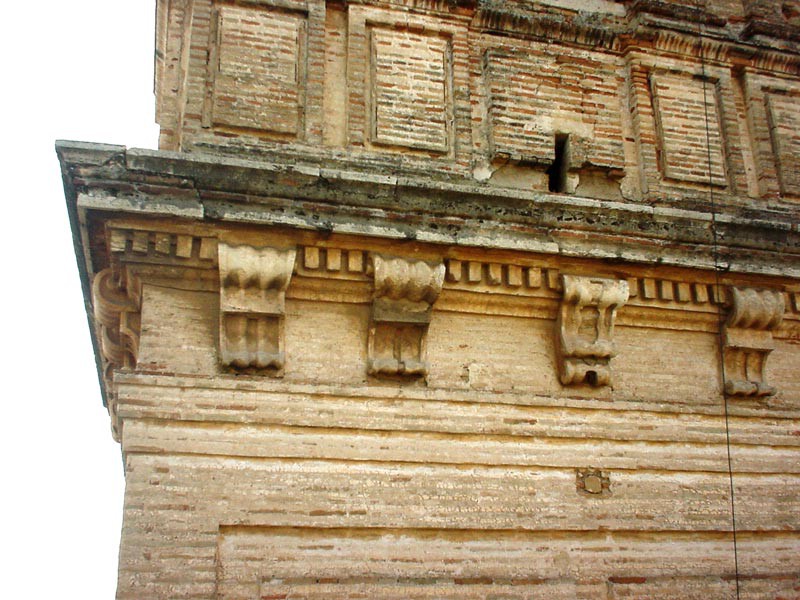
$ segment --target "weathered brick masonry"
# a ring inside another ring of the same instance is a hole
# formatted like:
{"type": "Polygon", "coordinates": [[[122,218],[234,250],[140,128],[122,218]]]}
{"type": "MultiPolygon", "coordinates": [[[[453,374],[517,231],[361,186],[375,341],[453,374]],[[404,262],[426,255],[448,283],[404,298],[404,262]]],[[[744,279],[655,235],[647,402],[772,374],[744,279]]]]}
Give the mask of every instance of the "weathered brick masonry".
{"type": "Polygon", "coordinates": [[[118,599],[372,598],[799,599],[800,586],[800,2],[755,0],[686,3],[663,0],[341,0],[158,0],[156,82],[160,151],[63,141],[57,145],[107,408],[125,461],[126,484],[118,599]]]}

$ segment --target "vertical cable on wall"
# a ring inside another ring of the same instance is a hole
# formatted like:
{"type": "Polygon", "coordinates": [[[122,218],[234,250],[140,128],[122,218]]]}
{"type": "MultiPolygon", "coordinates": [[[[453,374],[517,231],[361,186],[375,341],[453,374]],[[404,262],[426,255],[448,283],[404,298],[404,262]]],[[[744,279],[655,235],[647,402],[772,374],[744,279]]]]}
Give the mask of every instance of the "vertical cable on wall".
{"type": "Polygon", "coordinates": [[[700,0],[696,6],[701,12],[698,31],[699,39],[699,55],[703,88],[703,95],[706,141],[708,185],[708,194],[711,212],[712,254],[715,278],[714,282],[718,321],[717,335],[718,349],[721,368],[722,388],[726,441],[727,461],[729,480],[731,515],[735,574],[736,598],[740,599],[740,586],[735,494],[731,450],[728,399],[724,384],[726,377],[723,332],[724,319],[722,302],[720,296],[721,285],[720,272],[725,269],[721,262],[719,251],[717,227],[717,209],[714,195],[712,169],[711,139],[709,117],[707,88],[709,80],[705,58],[704,43],[704,29],[703,20],[706,10],[706,0],[700,0]]]}

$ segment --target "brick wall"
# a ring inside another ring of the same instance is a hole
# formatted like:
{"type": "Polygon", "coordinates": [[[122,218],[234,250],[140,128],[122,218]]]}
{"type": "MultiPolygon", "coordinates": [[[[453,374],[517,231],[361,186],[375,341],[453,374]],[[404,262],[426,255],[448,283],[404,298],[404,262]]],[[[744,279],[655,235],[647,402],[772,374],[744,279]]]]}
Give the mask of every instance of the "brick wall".
{"type": "Polygon", "coordinates": [[[767,102],[770,133],[773,151],[777,163],[779,179],[782,194],[794,196],[800,196],[800,93],[789,93],[776,91],[769,94],[766,98],[767,102]]]}
{"type": "MultiPolygon", "coordinates": [[[[127,482],[120,574],[120,598],[251,598],[303,593],[310,597],[371,597],[454,598],[528,594],[559,598],[729,598],[734,593],[725,425],[719,406],[715,310],[709,284],[631,279],[635,294],[617,323],[613,389],[561,388],[555,373],[552,334],[558,295],[552,261],[529,267],[544,275],[536,281],[493,280],[487,264],[480,279],[449,280],[432,319],[426,351],[432,368],[424,384],[386,382],[365,376],[371,292],[359,270],[326,261],[300,268],[290,287],[286,310],[286,368],[281,380],[222,372],[217,354],[217,293],[145,286],[138,373],[119,373],[116,381],[127,482]],[[608,483],[597,496],[581,490],[581,477],[587,470],[602,474],[608,483]]],[[[768,377],[781,391],[768,408],[732,401],[730,421],[742,586],[747,598],[772,598],[796,592],[798,489],[796,414],[800,385],[796,380],[797,357],[788,330],[778,333],[768,377]]]]}
{"type": "Polygon", "coordinates": [[[797,279],[797,203],[800,199],[800,60],[786,38],[748,30],[755,3],[721,2],[708,13],[674,2],[639,2],[372,0],[345,3],[317,0],[178,0],[159,4],[157,87],[163,146],[192,156],[75,146],[64,169],[81,239],[109,407],[125,459],[126,486],[118,594],[119,599],[380,598],[733,599],[769,600],[798,597],[800,542],[800,285],[797,279]],[[258,361],[225,359],[234,343],[258,361]],[[241,336],[229,322],[243,320],[249,329],[241,336]],[[566,367],[587,366],[584,380],[566,367]],[[733,495],[738,571],[734,562],[733,495]],[[751,393],[725,391],[743,383],[751,393]]]}
{"type": "Polygon", "coordinates": [[[485,42],[488,47],[485,53],[485,81],[493,154],[507,154],[525,161],[548,165],[554,160],[554,140],[557,133],[569,134],[575,168],[589,166],[609,170],[623,171],[624,163],[621,118],[621,96],[623,88],[623,71],[617,57],[535,43],[493,47],[497,42],[487,35],[485,42]]]}
{"type": "MultiPolygon", "coordinates": [[[[793,174],[800,150],[787,132],[793,127],[792,101],[775,97],[764,110],[753,108],[741,77],[785,80],[780,92],[792,87],[792,65],[755,55],[744,64],[730,42],[709,42],[701,58],[695,42],[698,14],[666,3],[638,3],[629,10],[621,5],[599,1],[587,7],[598,15],[596,21],[581,21],[564,2],[552,7],[494,7],[483,17],[468,8],[447,8],[434,2],[425,10],[411,10],[396,3],[379,2],[342,6],[332,3],[270,2],[243,4],[197,0],[189,13],[172,4],[161,18],[170,20],[159,39],[166,55],[159,70],[159,110],[164,147],[263,157],[269,152],[288,153],[311,162],[346,159],[357,169],[406,169],[458,176],[488,185],[548,192],[546,171],[555,159],[555,135],[569,135],[568,169],[572,178],[562,193],[637,201],[655,201],[689,207],[705,204],[710,185],[722,205],[743,206],[756,197],[796,200],[798,193],[793,174]],[[633,19],[690,19],[684,34],[657,32],[654,38],[618,34],[633,19]],[[706,115],[709,121],[711,177],[707,172],[706,115]]],[[[736,2],[716,6],[709,27],[741,23],[743,11],[736,2]]]]}

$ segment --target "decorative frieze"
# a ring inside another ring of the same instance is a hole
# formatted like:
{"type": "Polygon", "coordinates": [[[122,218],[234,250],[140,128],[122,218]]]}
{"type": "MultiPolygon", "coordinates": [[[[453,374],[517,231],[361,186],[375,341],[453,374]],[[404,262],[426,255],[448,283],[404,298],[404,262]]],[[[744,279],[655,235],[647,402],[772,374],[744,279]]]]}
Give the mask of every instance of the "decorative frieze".
{"type": "Polygon", "coordinates": [[[496,263],[489,263],[452,259],[448,259],[446,265],[446,280],[450,283],[481,284],[500,287],[537,289],[542,287],[543,279],[546,275],[546,271],[538,267],[496,263]]]}
{"type": "Polygon", "coordinates": [[[566,275],[562,275],[563,295],[557,319],[556,353],[561,384],[568,385],[587,383],[595,387],[609,384],[611,379],[610,360],[614,355],[613,338],[614,323],[617,309],[629,300],[628,281],[566,275]]]}
{"type": "Polygon", "coordinates": [[[724,356],[725,394],[735,396],[772,396],[777,390],[766,382],[765,367],[768,356],[775,347],[772,334],[781,324],[785,308],[784,295],[779,291],[732,287],[730,291],[731,295],[731,307],[723,330],[724,356]]]}
{"type": "Polygon", "coordinates": [[[371,375],[382,376],[426,376],[428,369],[426,358],[426,338],[433,305],[441,291],[444,280],[445,268],[443,263],[430,263],[420,260],[391,257],[375,254],[370,257],[374,279],[374,290],[368,344],[368,370],[371,375]]]}
{"type": "Polygon", "coordinates": [[[302,259],[298,261],[298,270],[300,274],[307,275],[363,279],[367,268],[368,257],[366,251],[354,249],[344,249],[328,247],[307,246],[302,249],[302,259]]]}
{"type": "MultiPolygon", "coordinates": [[[[446,259],[446,284],[462,286],[466,289],[474,285],[483,285],[513,292],[521,290],[544,290],[558,293],[562,291],[561,273],[556,268],[454,259],[446,259]]],[[[636,298],[643,303],[653,301],[668,303],[706,305],[710,303],[719,304],[724,301],[724,293],[717,285],[704,282],[694,282],[678,281],[648,277],[628,277],[629,298],[636,298]]]]}
{"type": "Polygon", "coordinates": [[[185,265],[212,268],[217,259],[217,240],[213,237],[206,237],[168,232],[121,228],[114,227],[109,230],[109,248],[111,252],[131,261],[164,262],[169,262],[185,265]]]}
{"type": "Polygon", "coordinates": [[[643,278],[628,277],[629,298],[637,298],[644,301],[676,302],[680,304],[720,304],[724,295],[716,284],[710,284],[702,282],[684,282],[651,278],[647,277],[643,278]]]}
{"type": "Polygon", "coordinates": [[[296,250],[266,247],[234,246],[219,242],[220,312],[220,360],[225,367],[267,369],[277,375],[281,373],[285,361],[283,322],[285,307],[285,292],[290,282],[294,267],[296,250]]]}
{"type": "MultiPolygon", "coordinates": [[[[116,277],[109,270],[96,277],[95,308],[106,367],[135,367],[139,335],[139,303],[134,285],[130,294],[122,282],[139,277],[151,283],[185,276],[184,267],[198,269],[214,278],[204,290],[220,290],[219,361],[227,368],[257,370],[270,375],[281,375],[285,359],[283,325],[285,291],[294,270],[304,276],[362,281],[374,277],[375,292],[368,344],[368,373],[378,376],[426,376],[425,344],[431,306],[444,284],[460,291],[563,298],[558,317],[559,378],[564,385],[585,384],[600,386],[609,384],[613,316],[618,305],[634,302],[639,308],[654,304],[660,308],[689,309],[707,314],[713,304],[729,304],[746,292],[740,289],[732,293],[727,285],[636,276],[626,277],[627,289],[622,302],[602,300],[603,281],[620,291],[622,281],[565,275],[553,266],[448,258],[436,263],[372,254],[367,249],[306,246],[295,249],[258,248],[221,243],[215,237],[114,226],[108,229],[108,248],[113,253],[116,277]],[[579,285],[591,290],[579,293],[564,287],[579,285]],[[424,287],[429,299],[414,297],[424,287]]],[[[772,395],[775,389],[764,382],[763,364],[772,348],[771,329],[749,331],[747,327],[730,325],[725,325],[726,392],[731,395],[772,395]]],[[[800,312],[800,292],[768,292],[794,313],[800,312]]]]}

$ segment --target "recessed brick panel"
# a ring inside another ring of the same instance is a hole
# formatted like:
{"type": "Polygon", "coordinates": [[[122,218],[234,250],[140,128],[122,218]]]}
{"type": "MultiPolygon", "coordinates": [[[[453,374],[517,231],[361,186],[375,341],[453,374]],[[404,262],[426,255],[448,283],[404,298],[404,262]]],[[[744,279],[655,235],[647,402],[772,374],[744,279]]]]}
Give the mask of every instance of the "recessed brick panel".
{"type": "Polygon", "coordinates": [[[673,578],[619,577],[613,577],[609,583],[609,600],[650,600],[656,598],[660,600],[705,600],[709,598],[732,598],[735,592],[735,582],[718,578],[703,578],[677,577],[673,578]]]}
{"type": "MultiPolygon", "coordinates": [[[[546,551],[535,544],[486,531],[472,534],[431,529],[421,536],[419,530],[395,530],[348,528],[337,529],[315,528],[223,527],[217,541],[217,597],[226,600],[242,600],[246,598],[324,600],[438,600],[522,598],[557,600],[572,600],[579,597],[576,581],[569,577],[541,578],[541,566],[529,568],[523,562],[546,551]]],[[[547,565],[553,551],[541,556],[540,565],[547,565]]]]}
{"type": "Polygon", "coordinates": [[[620,115],[621,111],[619,67],[611,60],[583,53],[572,54],[567,49],[557,54],[547,46],[534,44],[523,49],[491,49],[486,52],[485,68],[493,154],[507,154],[516,159],[536,163],[549,164],[554,158],[555,134],[570,134],[572,149],[581,149],[581,161],[605,169],[620,169],[624,167],[623,137],[620,115]]]}
{"type": "Polygon", "coordinates": [[[439,152],[447,152],[449,145],[448,117],[450,113],[449,98],[449,81],[450,77],[449,56],[449,39],[438,35],[372,27],[371,32],[372,121],[372,142],[439,152]]]}
{"type": "Polygon", "coordinates": [[[312,578],[288,580],[278,578],[262,580],[259,597],[267,599],[340,600],[463,600],[467,598],[474,600],[497,600],[501,598],[549,598],[553,600],[575,597],[576,588],[573,582],[547,581],[495,581],[490,578],[407,578],[389,577],[383,578],[356,577],[320,579],[312,578]]]}
{"type": "Polygon", "coordinates": [[[770,134],[774,151],[782,193],[788,195],[800,195],[800,95],[771,93],[766,96],[768,111],[770,134]]]}
{"type": "Polygon", "coordinates": [[[690,75],[653,73],[650,78],[659,137],[660,159],[663,176],[668,179],[679,181],[726,187],[727,183],[723,145],[718,108],[718,93],[714,83],[707,82],[705,92],[703,80],[690,75]],[[711,174],[709,178],[709,158],[711,174]]]}
{"type": "Polygon", "coordinates": [[[276,9],[226,5],[219,8],[217,30],[217,58],[218,62],[213,91],[213,122],[218,125],[296,135],[301,131],[304,78],[304,64],[306,19],[304,13],[280,11],[276,9]]]}

